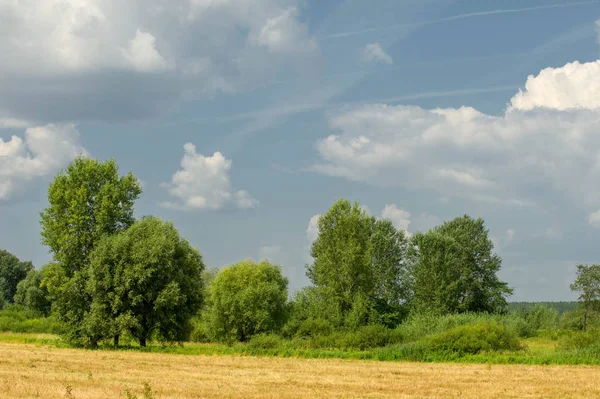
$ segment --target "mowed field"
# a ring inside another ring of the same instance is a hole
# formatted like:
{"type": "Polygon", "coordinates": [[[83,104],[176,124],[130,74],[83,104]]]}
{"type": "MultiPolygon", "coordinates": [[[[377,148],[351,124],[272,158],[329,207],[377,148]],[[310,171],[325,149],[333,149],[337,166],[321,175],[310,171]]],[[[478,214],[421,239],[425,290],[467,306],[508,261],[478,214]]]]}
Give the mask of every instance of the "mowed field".
{"type": "Polygon", "coordinates": [[[282,358],[227,356],[182,355],[120,351],[94,351],[19,343],[0,343],[0,398],[124,398],[128,397],[165,399],[174,398],[454,398],[600,398],[600,368],[591,366],[545,366],[442,364],[282,358]],[[143,392],[145,382],[152,392],[143,392]]]}

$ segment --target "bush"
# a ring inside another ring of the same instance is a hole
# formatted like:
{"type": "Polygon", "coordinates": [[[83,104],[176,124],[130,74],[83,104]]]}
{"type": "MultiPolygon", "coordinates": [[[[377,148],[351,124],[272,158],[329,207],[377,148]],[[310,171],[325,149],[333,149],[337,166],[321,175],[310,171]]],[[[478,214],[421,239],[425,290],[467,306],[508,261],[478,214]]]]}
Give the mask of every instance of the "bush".
{"type": "Polygon", "coordinates": [[[473,324],[460,326],[430,337],[426,341],[431,350],[435,351],[456,353],[461,355],[466,354],[476,354],[482,352],[509,350],[517,350],[521,348],[516,332],[504,324],[499,323],[495,321],[486,321],[473,324]]]}
{"type": "Polygon", "coordinates": [[[400,331],[391,330],[382,325],[369,325],[360,328],[353,332],[349,332],[341,336],[338,342],[338,348],[343,348],[363,350],[379,347],[383,347],[392,344],[397,343],[402,341],[402,336],[400,331]]]}
{"type": "Polygon", "coordinates": [[[248,348],[252,350],[256,350],[275,349],[280,347],[284,342],[280,336],[272,334],[260,334],[252,337],[248,343],[248,348]]]}
{"type": "Polygon", "coordinates": [[[600,346],[600,330],[589,330],[585,331],[571,331],[561,336],[558,341],[558,347],[561,349],[571,350],[572,349],[584,349],[597,346],[600,346]]]}
{"type": "Polygon", "coordinates": [[[25,333],[37,333],[58,334],[62,333],[62,325],[53,317],[41,317],[38,312],[26,309],[20,306],[15,305],[11,305],[0,312],[0,331],[4,332],[25,333]]]}

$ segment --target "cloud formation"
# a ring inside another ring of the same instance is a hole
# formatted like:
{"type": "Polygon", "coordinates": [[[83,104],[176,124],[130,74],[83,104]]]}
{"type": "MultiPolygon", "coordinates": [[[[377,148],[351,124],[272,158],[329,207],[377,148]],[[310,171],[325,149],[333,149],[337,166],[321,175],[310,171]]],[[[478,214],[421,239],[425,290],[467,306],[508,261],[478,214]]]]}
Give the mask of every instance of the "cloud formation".
{"type": "Polygon", "coordinates": [[[79,145],[79,133],[73,125],[49,125],[40,127],[30,128],[25,131],[24,138],[14,135],[7,142],[0,138],[0,200],[5,200],[10,198],[28,182],[37,178],[52,175],[64,167],[79,154],[85,154],[85,150],[79,145]]]}
{"type": "Polygon", "coordinates": [[[232,161],[224,157],[220,152],[216,152],[211,156],[204,156],[196,152],[196,147],[191,143],[185,143],[184,148],[184,155],[181,161],[181,169],[174,174],[170,183],[165,183],[161,185],[168,190],[169,194],[178,200],[174,202],[165,202],[160,204],[166,208],[184,210],[217,210],[229,207],[241,209],[249,209],[257,207],[259,203],[245,190],[233,191],[228,173],[232,166],[232,161]]]}
{"type": "Polygon", "coordinates": [[[151,116],[169,109],[184,96],[208,96],[247,90],[270,79],[282,67],[292,67],[311,56],[317,50],[317,44],[300,18],[299,0],[171,0],[133,0],[124,2],[119,0],[39,0],[39,1],[0,1],[0,53],[11,54],[0,63],[0,118],[40,121],[77,121],[85,119],[123,120],[151,116]]]}
{"type": "Polygon", "coordinates": [[[394,203],[390,205],[386,205],[382,211],[381,218],[390,220],[396,229],[401,230],[408,233],[408,228],[411,222],[411,214],[403,209],[398,208],[394,203]]]}
{"type": "Polygon", "coordinates": [[[371,43],[367,44],[363,52],[363,61],[377,63],[379,62],[387,64],[393,64],[393,60],[391,56],[385,52],[379,43],[371,43]]]}
{"type": "Polygon", "coordinates": [[[374,104],[344,109],[329,116],[330,127],[335,133],[318,141],[317,149],[323,161],[313,166],[314,171],[355,181],[386,186],[401,186],[414,189],[432,189],[444,196],[456,196],[489,203],[518,206],[549,205],[549,201],[565,201],[569,204],[587,208],[600,205],[600,139],[597,128],[600,123],[600,61],[585,64],[573,63],[554,69],[546,69],[537,76],[529,78],[525,90],[513,97],[510,107],[503,116],[488,115],[469,107],[427,110],[416,106],[394,106],[374,104]]]}

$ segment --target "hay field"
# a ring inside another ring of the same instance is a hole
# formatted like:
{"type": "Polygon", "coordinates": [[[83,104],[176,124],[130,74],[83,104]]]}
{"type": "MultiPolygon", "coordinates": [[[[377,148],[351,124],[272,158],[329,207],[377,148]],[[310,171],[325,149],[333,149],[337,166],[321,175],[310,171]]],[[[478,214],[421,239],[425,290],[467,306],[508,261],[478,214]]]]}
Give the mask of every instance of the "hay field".
{"type": "Polygon", "coordinates": [[[126,388],[130,397],[163,399],[174,398],[455,398],[600,398],[600,368],[591,366],[521,366],[403,363],[345,360],[334,360],[244,357],[240,356],[198,356],[131,352],[91,351],[41,346],[19,343],[0,343],[0,398],[127,398],[126,388]],[[148,382],[151,392],[143,393],[143,383],[148,382]]]}

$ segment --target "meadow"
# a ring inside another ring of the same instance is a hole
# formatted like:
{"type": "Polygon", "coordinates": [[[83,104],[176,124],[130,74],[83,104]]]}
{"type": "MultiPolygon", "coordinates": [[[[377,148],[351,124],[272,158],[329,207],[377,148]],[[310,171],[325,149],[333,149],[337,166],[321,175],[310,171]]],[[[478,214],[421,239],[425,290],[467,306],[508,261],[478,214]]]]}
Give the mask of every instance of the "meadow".
{"type": "MultiPolygon", "coordinates": [[[[592,366],[550,366],[395,362],[382,362],[366,360],[314,359],[225,355],[189,355],[141,352],[137,350],[112,351],[75,349],[59,347],[52,343],[53,336],[37,335],[4,334],[0,338],[0,397],[21,398],[140,398],[168,399],[183,398],[384,398],[518,398],[533,397],[556,398],[600,398],[600,387],[597,383],[600,370],[592,366]]],[[[192,350],[203,345],[184,345],[192,350]]]]}

